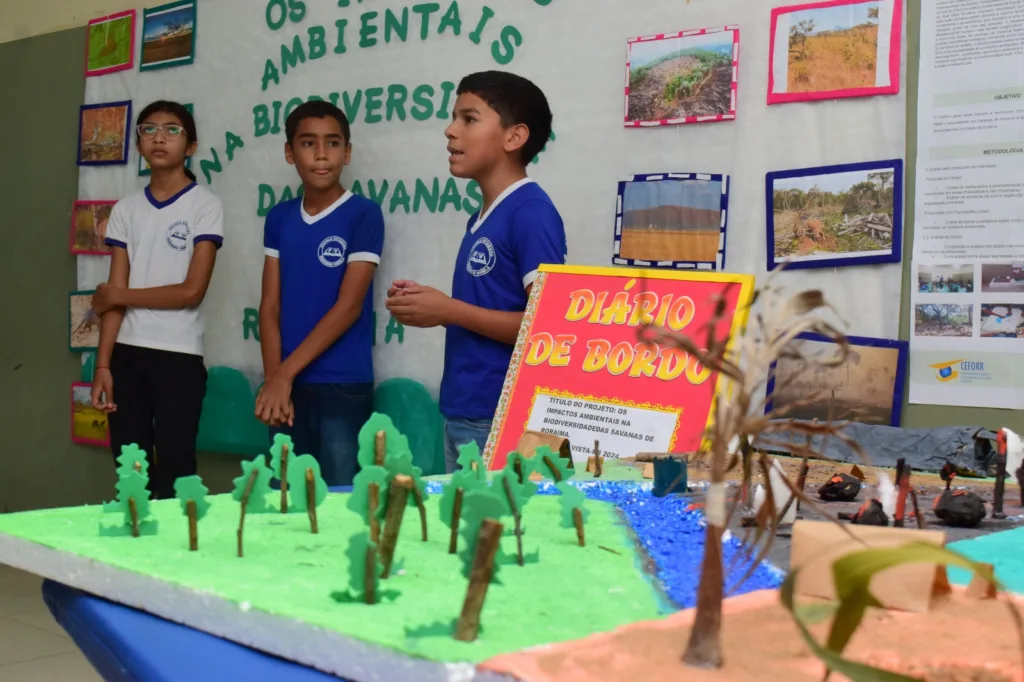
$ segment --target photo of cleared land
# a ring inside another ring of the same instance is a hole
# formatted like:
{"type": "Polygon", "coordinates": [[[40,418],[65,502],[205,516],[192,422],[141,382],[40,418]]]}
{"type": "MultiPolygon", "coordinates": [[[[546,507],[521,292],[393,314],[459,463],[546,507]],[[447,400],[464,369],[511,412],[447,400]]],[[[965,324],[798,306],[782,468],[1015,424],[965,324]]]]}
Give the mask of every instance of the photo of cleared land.
{"type": "Polygon", "coordinates": [[[990,264],[982,264],[981,281],[981,292],[993,292],[1024,293],[1024,262],[1018,263],[990,264]]]}
{"type": "MultiPolygon", "coordinates": [[[[781,418],[826,421],[830,418],[880,425],[891,425],[893,401],[900,349],[858,345],[851,345],[845,361],[835,367],[825,367],[794,358],[782,358],[777,362],[775,374],[775,389],[772,395],[773,410],[781,418]],[[813,404],[804,405],[797,404],[813,397],[813,404]]],[[[841,353],[836,345],[828,342],[800,339],[795,341],[804,357],[825,360],[835,359],[841,353]]]]}
{"type": "Polygon", "coordinates": [[[914,332],[916,336],[927,337],[972,337],[973,305],[949,304],[917,304],[914,311],[915,317],[914,332]]]}
{"type": "Polygon", "coordinates": [[[116,18],[91,24],[88,29],[88,52],[87,71],[98,71],[128,65],[132,60],[132,34],[134,26],[134,18],[131,14],[116,18]]]}
{"type": "Polygon", "coordinates": [[[114,202],[84,202],[75,204],[73,214],[73,236],[72,253],[110,253],[110,248],[104,243],[107,226],[112,210],[114,202]]]}
{"type": "Polygon", "coordinates": [[[920,265],[918,269],[917,284],[919,293],[950,293],[957,294],[972,293],[974,289],[974,265],[920,265]]]}
{"type": "Polygon", "coordinates": [[[796,261],[826,254],[869,256],[891,251],[894,220],[894,197],[895,171],[890,169],[851,171],[775,179],[773,183],[774,231],[774,254],[776,259],[791,258],[796,261]]]}
{"type": "Polygon", "coordinates": [[[163,8],[155,8],[145,13],[143,29],[143,42],[141,63],[142,67],[153,67],[159,65],[169,66],[176,62],[183,62],[192,58],[194,46],[195,5],[190,3],[185,5],[177,4],[163,8]]]}
{"type": "MultiPolygon", "coordinates": [[[[788,44],[787,93],[815,92],[871,87],[876,85],[876,65],[878,56],[879,2],[868,2],[815,9],[809,9],[785,14],[789,22],[788,44]]],[[[780,41],[786,37],[778,34],[775,40],[780,41]]]]}
{"type": "Polygon", "coordinates": [[[645,182],[628,182],[624,187],[621,243],[619,256],[625,259],[659,261],[676,261],[717,263],[720,244],[722,212],[722,182],[691,180],[660,180],[645,182]]]}
{"type": "Polygon", "coordinates": [[[630,62],[628,108],[627,118],[631,121],[656,121],[694,116],[724,115],[731,113],[733,72],[733,30],[715,33],[631,43],[629,55],[630,62]]]}
{"type": "Polygon", "coordinates": [[[94,349],[98,346],[100,321],[99,317],[92,308],[92,292],[72,294],[69,299],[69,325],[70,349],[75,350],[89,350],[94,349]]]}

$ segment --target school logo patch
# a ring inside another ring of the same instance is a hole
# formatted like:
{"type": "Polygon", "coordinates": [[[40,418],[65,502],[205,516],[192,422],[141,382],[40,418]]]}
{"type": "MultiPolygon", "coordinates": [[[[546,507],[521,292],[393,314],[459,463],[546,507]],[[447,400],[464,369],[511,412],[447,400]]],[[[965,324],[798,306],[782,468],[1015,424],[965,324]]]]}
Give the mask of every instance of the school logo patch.
{"type": "Polygon", "coordinates": [[[166,240],[170,247],[178,251],[183,251],[186,249],[190,235],[190,228],[187,221],[178,221],[169,226],[166,236],[166,240]]]}
{"type": "Polygon", "coordinates": [[[492,243],[486,238],[480,238],[475,242],[471,248],[467,263],[467,269],[470,274],[474,276],[479,277],[486,275],[493,269],[496,263],[496,253],[492,243]]]}
{"type": "Polygon", "coordinates": [[[341,238],[336,236],[332,236],[324,239],[320,244],[318,248],[318,257],[320,261],[325,267],[334,268],[344,264],[347,247],[347,243],[341,238]]]}

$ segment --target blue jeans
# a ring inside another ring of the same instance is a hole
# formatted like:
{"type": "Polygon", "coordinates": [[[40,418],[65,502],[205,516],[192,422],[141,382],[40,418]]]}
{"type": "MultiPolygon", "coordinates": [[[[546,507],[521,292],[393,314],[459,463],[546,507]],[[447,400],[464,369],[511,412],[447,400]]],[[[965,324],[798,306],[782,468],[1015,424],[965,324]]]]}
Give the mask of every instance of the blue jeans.
{"type": "Polygon", "coordinates": [[[322,477],[329,487],[351,485],[358,468],[357,460],[359,431],[373,414],[373,383],[340,384],[295,384],[292,390],[292,399],[294,406],[294,426],[271,430],[271,439],[275,433],[285,433],[292,438],[295,454],[312,454],[320,465],[322,477]]]}
{"type": "Polygon", "coordinates": [[[475,420],[451,418],[444,417],[445,435],[445,461],[447,473],[452,473],[458,470],[459,466],[457,462],[459,454],[459,447],[475,441],[482,456],[492,425],[492,420],[475,420]]]}

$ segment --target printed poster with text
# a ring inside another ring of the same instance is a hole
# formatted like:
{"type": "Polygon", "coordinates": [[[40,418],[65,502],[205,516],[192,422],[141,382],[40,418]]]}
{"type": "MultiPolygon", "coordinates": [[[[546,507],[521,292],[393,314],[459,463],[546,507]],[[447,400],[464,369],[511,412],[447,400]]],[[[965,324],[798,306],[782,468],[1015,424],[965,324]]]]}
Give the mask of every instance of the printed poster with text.
{"type": "Polygon", "coordinates": [[[1008,408],[1024,408],[1024,68],[1024,6],[1019,2],[1001,2],[936,0],[922,3],[916,204],[913,252],[913,303],[909,398],[912,403],[1008,408]]]}
{"type": "Polygon", "coordinates": [[[566,266],[543,266],[534,286],[484,455],[493,470],[504,466],[508,453],[514,451],[525,429],[567,436],[572,446],[574,463],[585,463],[597,439],[603,455],[612,458],[631,457],[640,452],[694,452],[701,447],[716,390],[717,376],[681,350],[641,341],[643,325],[651,325],[704,340],[719,300],[725,300],[725,311],[715,326],[716,339],[742,334],[753,290],[753,277],[748,275],[566,266]]]}

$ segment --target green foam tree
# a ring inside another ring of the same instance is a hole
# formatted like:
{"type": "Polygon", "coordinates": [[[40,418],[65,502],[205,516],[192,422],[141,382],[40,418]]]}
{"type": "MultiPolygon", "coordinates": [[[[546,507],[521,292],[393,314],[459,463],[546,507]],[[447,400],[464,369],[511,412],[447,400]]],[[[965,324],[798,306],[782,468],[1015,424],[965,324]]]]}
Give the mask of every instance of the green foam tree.
{"type": "Polygon", "coordinates": [[[209,491],[203,484],[200,476],[193,475],[176,479],[174,487],[177,499],[181,502],[183,512],[189,519],[190,550],[195,552],[198,548],[198,522],[205,516],[209,509],[211,503],[205,498],[209,491]]]}
{"type": "Polygon", "coordinates": [[[133,534],[133,527],[137,521],[139,535],[156,535],[158,528],[157,521],[149,517],[150,509],[150,493],[146,486],[148,481],[146,477],[133,469],[129,469],[127,473],[120,477],[116,485],[117,497],[114,502],[106,503],[103,507],[103,512],[120,513],[124,514],[122,522],[112,526],[101,523],[99,532],[100,536],[120,536],[133,534]],[[132,503],[134,503],[135,515],[134,520],[132,513],[132,503]]]}
{"type": "Polygon", "coordinates": [[[286,476],[291,470],[296,457],[292,440],[287,434],[278,433],[274,436],[273,443],[270,449],[269,462],[269,466],[272,470],[274,480],[282,481],[282,458],[281,456],[283,447],[287,446],[288,453],[286,467],[287,469],[286,476]]]}
{"type": "MultiPolygon", "coordinates": [[[[518,474],[510,468],[506,468],[492,477],[491,488],[501,500],[504,506],[504,514],[513,518],[514,524],[510,533],[516,537],[517,552],[516,560],[519,565],[525,565],[522,540],[522,517],[523,509],[530,498],[537,491],[537,486],[527,480],[523,483],[519,482],[518,474]]],[[[510,534],[506,530],[505,534],[510,534]]]]}
{"type": "MultiPolygon", "coordinates": [[[[415,491],[408,496],[408,506],[418,506],[417,493],[422,501],[426,499],[425,482],[422,478],[422,470],[413,465],[412,453],[408,449],[402,450],[389,451],[386,457],[384,467],[387,473],[386,480],[386,485],[389,489],[395,477],[399,475],[406,475],[413,479],[415,491]]],[[[379,512],[382,519],[384,512],[383,508],[379,512]]]]}
{"type": "Polygon", "coordinates": [[[287,474],[289,487],[291,491],[288,512],[308,512],[306,471],[312,468],[314,485],[314,506],[318,507],[326,499],[328,492],[328,486],[321,476],[320,465],[312,455],[304,454],[294,458],[289,462],[287,474]]]}
{"type": "Polygon", "coordinates": [[[385,432],[385,460],[394,453],[410,452],[408,440],[404,435],[400,433],[388,416],[378,413],[374,413],[361,429],[358,438],[358,450],[357,459],[362,469],[376,464],[375,456],[377,432],[385,432]]]}
{"type": "MultiPolygon", "coordinates": [[[[507,507],[494,488],[487,488],[473,491],[465,494],[461,516],[460,534],[463,538],[462,549],[459,556],[463,564],[463,577],[470,578],[481,527],[485,519],[491,519],[499,522],[506,513],[507,507]]],[[[497,577],[501,561],[496,560],[494,566],[491,579],[492,583],[499,583],[497,577]]]]}
{"type": "Polygon", "coordinates": [[[133,472],[138,473],[148,480],[148,473],[149,465],[146,452],[135,443],[121,447],[121,453],[117,458],[118,467],[116,471],[117,475],[121,477],[133,472]]]}
{"type": "Polygon", "coordinates": [[[393,599],[399,597],[399,591],[392,589],[381,590],[380,579],[384,569],[377,546],[370,541],[369,533],[364,529],[350,536],[346,552],[349,563],[349,583],[347,592],[334,596],[339,601],[355,603],[376,604],[385,599],[393,599]],[[372,573],[368,574],[367,570],[372,562],[372,573]],[[371,561],[367,560],[369,552],[372,552],[371,561]]]}
{"type": "MultiPolygon", "coordinates": [[[[513,452],[508,455],[506,462],[505,470],[515,473],[518,481],[525,483],[529,481],[531,475],[536,469],[536,463],[532,460],[525,457],[520,453],[513,452]]],[[[533,491],[536,492],[536,486],[533,491]]]]}
{"type": "Polygon", "coordinates": [[[574,474],[574,470],[568,460],[553,452],[547,445],[537,447],[534,454],[533,461],[534,471],[539,472],[542,476],[555,482],[556,483],[567,480],[574,474]]]}
{"type": "Polygon", "coordinates": [[[360,516],[366,524],[370,525],[370,499],[369,488],[370,484],[376,484],[380,493],[377,514],[379,516],[380,509],[384,507],[383,501],[386,490],[387,470],[382,467],[371,465],[362,469],[355,477],[353,483],[353,493],[349,496],[346,506],[360,516]]]}
{"type": "Polygon", "coordinates": [[[240,477],[233,479],[233,486],[232,497],[236,502],[241,502],[253,470],[257,473],[246,507],[246,513],[270,513],[275,511],[272,506],[267,504],[266,496],[270,491],[270,483],[274,473],[266,464],[266,455],[260,455],[251,461],[245,461],[241,463],[242,473],[240,477]]]}
{"type": "Polygon", "coordinates": [[[472,441],[460,447],[457,462],[461,471],[468,471],[474,473],[476,478],[482,481],[486,480],[486,468],[478,446],[475,441],[472,441]]]}

